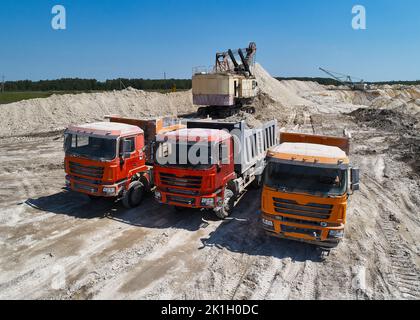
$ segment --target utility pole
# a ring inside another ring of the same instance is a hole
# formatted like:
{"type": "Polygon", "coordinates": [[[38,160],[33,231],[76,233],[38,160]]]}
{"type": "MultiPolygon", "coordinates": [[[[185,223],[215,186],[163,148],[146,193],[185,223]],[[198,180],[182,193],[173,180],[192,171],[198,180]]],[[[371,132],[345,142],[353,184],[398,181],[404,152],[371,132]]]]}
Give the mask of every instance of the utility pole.
{"type": "Polygon", "coordinates": [[[2,75],[2,79],[1,92],[4,93],[5,85],[5,77],[6,76],[2,75]]]}

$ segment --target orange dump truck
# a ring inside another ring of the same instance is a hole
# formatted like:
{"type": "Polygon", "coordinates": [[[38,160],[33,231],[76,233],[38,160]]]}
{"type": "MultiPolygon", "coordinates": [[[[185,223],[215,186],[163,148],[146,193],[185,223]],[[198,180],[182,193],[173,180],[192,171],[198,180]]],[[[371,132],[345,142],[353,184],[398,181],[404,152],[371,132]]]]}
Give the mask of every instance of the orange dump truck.
{"type": "Polygon", "coordinates": [[[359,170],[351,168],[348,157],[349,151],[349,138],[343,138],[292,133],[280,133],[280,144],[270,149],[267,154],[267,164],[263,179],[263,188],[261,204],[262,224],[267,233],[274,236],[311,243],[327,249],[337,246],[344,235],[344,228],[346,220],[346,212],[348,196],[354,190],[359,190],[359,170]]]}
{"type": "Polygon", "coordinates": [[[158,134],[184,127],[178,124],[176,120],[168,118],[132,119],[115,116],[108,116],[110,122],[100,122],[70,126],[65,130],[64,139],[66,183],[67,187],[74,191],[86,194],[92,198],[101,197],[121,198],[124,205],[129,208],[139,205],[145,192],[149,191],[153,183],[152,166],[153,162],[155,137],[158,134]]]}

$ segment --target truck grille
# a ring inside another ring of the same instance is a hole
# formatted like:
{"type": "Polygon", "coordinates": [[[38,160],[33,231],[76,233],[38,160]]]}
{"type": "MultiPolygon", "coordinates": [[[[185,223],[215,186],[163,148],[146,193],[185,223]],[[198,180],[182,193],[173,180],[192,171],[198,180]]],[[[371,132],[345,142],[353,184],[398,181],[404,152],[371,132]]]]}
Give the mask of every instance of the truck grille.
{"type": "Polygon", "coordinates": [[[201,187],[202,177],[198,176],[186,176],[178,177],[174,174],[164,173],[160,173],[160,179],[163,184],[171,186],[189,188],[198,189],[201,187]]]}
{"type": "Polygon", "coordinates": [[[93,166],[88,166],[73,162],[69,162],[70,174],[75,174],[79,175],[86,176],[98,179],[102,179],[103,177],[104,169],[103,167],[93,166]]]}
{"type": "Polygon", "coordinates": [[[282,223],[281,227],[281,231],[283,232],[290,233],[295,233],[302,234],[318,238],[321,236],[321,230],[314,229],[300,228],[291,226],[283,225],[282,223]]]}
{"type": "Polygon", "coordinates": [[[310,203],[303,205],[298,204],[296,201],[287,199],[273,198],[274,202],[275,211],[279,213],[305,217],[317,218],[322,219],[329,219],[332,211],[333,205],[324,204],[310,203]]]}
{"type": "Polygon", "coordinates": [[[197,195],[200,193],[196,190],[187,190],[181,189],[167,188],[167,191],[171,193],[180,194],[193,195],[197,195]]]}
{"type": "Polygon", "coordinates": [[[193,198],[180,197],[178,196],[168,195],[167,197],[167,201],[175,202],[185,204],[190,204],[188,205],[194,204],[195,199],[193,198]]]}
{"type": "Polygon", "coordinates": [[[98,188],[97,187],[93,187],[77,183],[74,183],[74,188],[80,190],[82,190],[90,192],[94,192],[94,193],[98,192],[98,188]]]}
{"type": "Polygon", "coordinates": [[[96,185],[100,185],[102,182],[98,180],[89,179],[73,176],[75,177],[72,177],[73,180],[78,182],[91,184],[96,185]]]}
{"type": "Polygon", "coordinates": [[[309,225],[316,226],[320,226],[320,222],[316,221],[306,220],[295,219],[286,217],[282,217],[282,221],[284,222],[288,222],[298,224],[309,225]]]}

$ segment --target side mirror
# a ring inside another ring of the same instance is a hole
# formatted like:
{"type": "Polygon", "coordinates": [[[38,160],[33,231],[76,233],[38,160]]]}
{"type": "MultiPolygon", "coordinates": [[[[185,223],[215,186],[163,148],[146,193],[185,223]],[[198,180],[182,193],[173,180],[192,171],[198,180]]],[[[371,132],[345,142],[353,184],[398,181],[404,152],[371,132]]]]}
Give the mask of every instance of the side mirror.
{"type": "Polygon", "coordinates": [[[352,191],[356,191],[359,190],[359,169],[357,168],[352,168],[351,171],[351,189],[352,191]]]}

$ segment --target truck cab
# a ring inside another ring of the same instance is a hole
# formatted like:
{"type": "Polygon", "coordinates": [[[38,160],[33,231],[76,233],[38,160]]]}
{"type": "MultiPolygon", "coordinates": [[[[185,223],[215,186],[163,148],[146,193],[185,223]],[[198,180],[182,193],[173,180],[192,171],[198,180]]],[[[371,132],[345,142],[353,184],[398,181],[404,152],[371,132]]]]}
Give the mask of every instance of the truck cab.
{"type": "MultiPolygon", "coordinates": [[[[97,122],[75,126],[70,126],[65,132],[64,146],[65,156],[66,185],[72,190],[86,194],[92,197],[121,197],[129,188],[133,176],[141,175],[147,178],[150,174],[149,169],[146,164],[143,148],[144,144],[144,135],[143,130],[136,126],[113,122],[97,122]]],[[[135,206],[140,199],[131,199],[131,204],[135,206]]]]}
{"type": "Polygon", "coordinates": [[[116,116],[108,116],[110,122],[98,122],[80,125],[72,125],[65,130],[64,137],[66,184],[69,189],[85,194],[92,198],[103,197],[121,199],[125,207],[130,208],[137,206],[141,203],[144,193],[150,190],[153,184],[152,166],[153,162],[153,150],[156,133],[179,129],[183,125],[175,124],[170,118],[144,119],[133,119],[116,116]]]}
{"type": "Polygon", "coordinates": [[[348,158],[349,146],[349,141],[348,137],[342,138],[291,133],[280,133],[280,144],[270,149],[267,154],[267,164],[263,179],[263,187],[261,204],[262,226],[270,235],[314,244],[327,249],[337,246],[344,236],[344,231],[348,196],[354,191],[358,189],[358,169],[352,169],[348,158]]]}
{"type": "Polygon", "coordinates": [[[236,178],[234,170],[232,136],[224,131],[213,129],[184,129],[169,133],[157,138],[157,151],[155,169],[155,180],[157,188],[155,192],[155,197],[160,202],[178,207],[203,208],[215,208],[222,207],[225,196],[225,190],[228,182],[236,178]],[[198,156],[196,160],[187,154],[198,156]]]}

